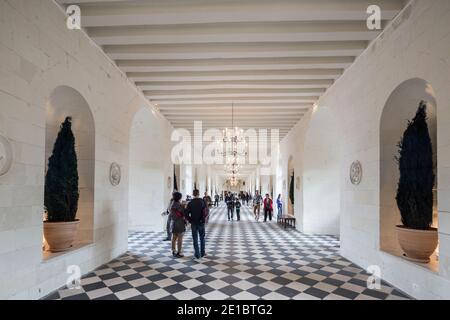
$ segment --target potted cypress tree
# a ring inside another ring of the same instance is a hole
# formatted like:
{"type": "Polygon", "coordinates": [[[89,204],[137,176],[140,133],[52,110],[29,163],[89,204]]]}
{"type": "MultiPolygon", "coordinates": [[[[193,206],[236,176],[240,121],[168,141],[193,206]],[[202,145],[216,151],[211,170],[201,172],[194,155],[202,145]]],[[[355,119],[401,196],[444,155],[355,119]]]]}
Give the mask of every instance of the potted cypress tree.
{"type": "Polygon", "coordinates": [[[294,196],[295,192],[294,187],[294,174],[293,172],[290,180],[289,196],[292,206],[294,203],[294,196]]]}
{"type": "Polygon", "coordinates": [[[438,229],[432,228],[433,206],[433,189],[435,178],[433,170],[433,159],[432,144],[428,128],[427,121],[426,103],[422,101],[413,120],[408,122],[407,128],[399,145],[399,156],[396,158],[399,164],[400,176],[396,198],[397,204],[401,214],[402,225],[397,226],[398,237],[399,243],[404,252],[407,259],[423,263],[428,263],[438,244],[438,229]]]}
{"type": "Polygon", "coordinates": [[[53,252],[58,252],[68,250],[73,244],[76,238],[79,222],[76,218],[79,196],[78,181],[77,158],[75,147],[75,139],[71,127],[71,118],[68,116],[62,124],[53,148],[53,152],[48,163],[48,168],[45,179],[45,194],[44,203],[46,211],[46,221],[44,221],[44,236],[49,246],[49,250],[53,252]]]}

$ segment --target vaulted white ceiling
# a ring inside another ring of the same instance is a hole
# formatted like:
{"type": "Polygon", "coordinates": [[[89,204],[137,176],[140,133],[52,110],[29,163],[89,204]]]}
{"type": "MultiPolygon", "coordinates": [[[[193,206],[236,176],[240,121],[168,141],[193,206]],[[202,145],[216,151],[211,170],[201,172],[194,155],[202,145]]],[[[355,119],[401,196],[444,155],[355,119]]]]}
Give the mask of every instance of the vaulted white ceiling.
{"type": "Polygon", "coordinates": [[[194,120],[203,120],[204,128],[223,128],[231,125],[231,103],[235,103],[235,125],[245,128],[280,128],[281,138],[290,130],[355,59],[382,30],[370,31],[366,25],[368,5],[378,5],[382,10],[383,27],[402,9],[406,1],[401,0],[139,0],[122,1],[118,0],[57,0],[61,5],[76,4],[81,7],[82,25],[90,36],[116,63],[175,127],[192,129],[194,120]]]}

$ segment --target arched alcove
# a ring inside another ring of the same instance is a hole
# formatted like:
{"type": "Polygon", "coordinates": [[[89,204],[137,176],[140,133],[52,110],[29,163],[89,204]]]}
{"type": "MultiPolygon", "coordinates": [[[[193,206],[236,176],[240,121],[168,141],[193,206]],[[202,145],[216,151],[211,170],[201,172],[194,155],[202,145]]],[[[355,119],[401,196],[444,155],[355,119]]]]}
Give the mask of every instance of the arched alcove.
{"type": "MultiPolygon", "coordinates": [[[[433,146],[433,157],[436,176],[437,177],[437,109],[435,94],[433,89],[429,83],[423,79],[415,78],[406,81],[400,84],[390,95],[384,107],[380,122],[380,249],[389,253],[400,256],[402,252],[399,246],[395,226],[401,223],[401,217],[395,200],[399,177],[399,172],[398,165],[394,159],[398,154],[398,144],[407,126],[407,121],[414,117],[419,105],[422,100],[427,102],[428,125],[433,146]]],[[[437,192],[434,192],[435,197],[434,214],[434,224],[437,228],[438,217],[437,192]]]]}
{"type": "Polygon", "coordinates": [[[340,231],[340,220],[341,176],[340,165],[341,161],[340,142],[341,138],[336,116],[331,109],[324,106],[317,107],[311,117],[310,123],[305,138],[305,142],[303,151],[304,157],[303,167],[302,190],[301,189],[303,212],[303,231],[306,233],[311,233],[339,235],[340,231]]]}
{"type": "Polygon", "coordinates": [[[166,209],[168,203],[166,203],[166,195],[172,192],[173,181],[168,181],[173,175],[173,165],[168,163],[162,151],[161,141],[164,141],[163,137],[165,130],[150,108],[145,107],[139,110],[135,115],[132,122],[130,134],[129,173],[129,198],[128,227],[130,231],[160,231],[163,227],[163,220],[161,216],[162,211],[166,209]]]}
{"type": "Polygon", "coordinates": [[[286,186],[287,184],[286,200],[288,212],[287,213],[292,216],[295,215],[294,209],[295,197],[295,177],[293,182],[292,180],[292,176],[295,176],[294,167],[293,157],[291,155],[288,160],[288,166],[287,177],[286,182],[287,180],[286,186]],[[294,204],[292,201],[290,195],[291,183],[294,183],[294,204]]]}
{"type": "Polygon", "coordinates": [[[69,116],[72,117],[72,128],[75,138],[76,149],[79,180],[79,190],[80,194],[77,215],[77,217],[80,221],[76,246],[93,242],[95,185],[95,126],[94,119],[89,106],[87,102],[81,94],[76,90],[67,86],[59,86],[52,91],[46,104],[46,125],[45,146],[46,168],[47,171],[48,160],[52,153],[54,144],[62,122],[69,116]]]}

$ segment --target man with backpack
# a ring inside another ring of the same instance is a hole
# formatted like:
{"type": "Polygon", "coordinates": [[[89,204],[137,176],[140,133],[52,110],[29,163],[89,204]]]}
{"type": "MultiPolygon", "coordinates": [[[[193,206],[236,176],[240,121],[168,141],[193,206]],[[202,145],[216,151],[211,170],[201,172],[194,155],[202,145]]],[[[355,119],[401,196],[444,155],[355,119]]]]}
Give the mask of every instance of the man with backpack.
{"type": "Polygon", "coordinates": [[[193,244],[195,253],[195,260],[198,261],[206,255],[205,248],[205,226],[207,222],[208,216],[208,208],[204,200],[199,197],[199,191],[194,189],[193,194],[194,198],[188,204],[185,212],[187,220],[191,223],[191,228],[193,240],[193,244]]]}

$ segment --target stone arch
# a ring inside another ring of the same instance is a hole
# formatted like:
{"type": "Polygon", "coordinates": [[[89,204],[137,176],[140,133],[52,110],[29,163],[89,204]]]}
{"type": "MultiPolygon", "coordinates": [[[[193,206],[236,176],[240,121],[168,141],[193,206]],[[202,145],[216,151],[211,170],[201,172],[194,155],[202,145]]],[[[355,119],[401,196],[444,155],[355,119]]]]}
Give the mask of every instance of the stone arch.
{"type": "MultiPolygon", "coordinates": [[[[437,107],[436,96],[433,88],[426,80],[419,78],[412,78],[401,83],[391,93],[384,106],[380,121],[380,186],[380,249],[387,252],[400,256],[402,252],[398,244],[395,228],[400,222],[400,213],[397,207],[395,198],[399,176],[398,166],[394,158],[398,153],[398,144],[407,125],[407,121],[413,118],[421,100],[427,101],[428,124],[433,146],[433,158],[436,177],[438,177],[437,167],[437,107]]],[[[437,228],[438,218],[438,213],[437,192],[435,190],[434,219],[434,224],[437,228]]],[[[436,181],[436,190],[438,178],[436,181]]]]}
{"type": "Polygon", "coordinates": [[[77,217],[80,221],[78,233],[77,244],[91,243],[94,239],[94,212],[95,190],[95,125],[94,118],[89,105],[82,94],[77,90],[69,86],[61,85],[52,90],[45,105],[46,116],[45,127],[45,171],[47,170],[48,160],[52,153],[54,144],[62,122],[68,116],[72,117],[72,128],[75,138],[78,165],[79,185],[80,194],[77,217]]]}

